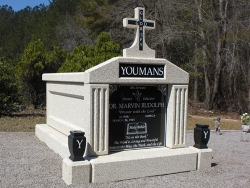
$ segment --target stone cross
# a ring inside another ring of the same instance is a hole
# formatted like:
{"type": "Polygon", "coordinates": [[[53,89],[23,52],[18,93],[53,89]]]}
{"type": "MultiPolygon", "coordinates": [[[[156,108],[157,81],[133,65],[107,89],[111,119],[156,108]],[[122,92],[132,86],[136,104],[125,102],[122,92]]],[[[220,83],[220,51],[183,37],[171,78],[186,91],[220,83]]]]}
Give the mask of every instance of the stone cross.
{"type": "Polygon", "coordinates": [[[124,18],[123,21],[123,26],[127,28],[132,28],[136,30],[136,35],[135,40],[132,46],[129,48],[123,50],[123,56],[126,57],[138,57],[151,58],[155,58],[155,51],[149,48],[146,43],[145,40],[145,29],[154,29],[155,27],[155,21],[145,19],[145,9],[141,7],[137,7],[136,9],[135,7],[135,18],[124,18]]]}

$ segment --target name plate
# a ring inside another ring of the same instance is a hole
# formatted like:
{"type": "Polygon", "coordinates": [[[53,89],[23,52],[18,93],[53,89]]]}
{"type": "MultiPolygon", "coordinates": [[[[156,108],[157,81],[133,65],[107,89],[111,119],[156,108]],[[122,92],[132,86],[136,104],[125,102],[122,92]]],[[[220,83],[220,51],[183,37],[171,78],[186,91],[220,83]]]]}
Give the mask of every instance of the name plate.
{"type": "Polygon", "coordinates": [[[138,86],[116,85],[110,85],[110,93],[109,116],[109,150],[119,150],[140,148],[149,147],[157,147],[165,145],[165,139],[166,95],[166,85],[146,86],[138,86]]]}
{"type": "Polygon", "coordinates": [[[157,65],[139,64],[119,64],[119,77],[138,77],[155,78],[164,78],[164,65],[157,65]]]}

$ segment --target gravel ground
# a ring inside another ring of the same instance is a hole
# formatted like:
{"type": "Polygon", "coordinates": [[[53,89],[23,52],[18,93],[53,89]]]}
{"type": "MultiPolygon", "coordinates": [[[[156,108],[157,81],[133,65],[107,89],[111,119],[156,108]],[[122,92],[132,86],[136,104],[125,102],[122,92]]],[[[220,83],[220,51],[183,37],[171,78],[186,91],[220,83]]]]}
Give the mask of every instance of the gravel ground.
{"type": "MultiPolygon", "coordinates": [[[[213,149],[212,167],[208,169],[181,173],[158,176],[141,178],[121,181],[102,184],[98,183],[83,184],[80,186],[67,186],[61,178],[62,174],[61,168],[62,164],[62,158],[51,150],[36,137],[34,133],[0,133],[0,187],[8,188],[17,187],[61,187],[59,188],[68,187],[134,187],[193,187],[230,187],[234,188],[241,187],[250,187],[250,142],[244,142],[240,141],[241,131],[222,131],[223,135],[217,135],[211,131],[210,140],[208,146],[213,149]]],[[[187,136],[187,145],[193,145],[193,131],[188,131],[187,136]]]]}

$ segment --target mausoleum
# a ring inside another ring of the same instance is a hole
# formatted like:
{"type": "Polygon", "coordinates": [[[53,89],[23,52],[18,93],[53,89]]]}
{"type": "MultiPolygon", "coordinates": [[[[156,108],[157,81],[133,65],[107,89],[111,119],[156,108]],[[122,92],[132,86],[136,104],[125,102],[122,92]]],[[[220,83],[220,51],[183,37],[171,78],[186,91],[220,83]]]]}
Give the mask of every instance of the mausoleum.
{"type": "Polygon", "coordinates": [[[46,124],[36,124],[36,136],[63,158],[62,177],[67,184],[75,184],[93,182],[102,182],[113,181],[172,173],[188,171],[211,167],[212,149],[200,149],[186,146],[186,139],[187,111],[189,74],[167,60],[155,58],[155,51],[149,48],[145,42],[145,29],[155,29],[155,21],[145,19],[145,9],[138,6],[135,10],[135,18],[124,18],[123,23],[124,27],[135,29],[136,33],[135,41],[131,47],[123,50],[123,57],[115,57],[83,72],[75,73],[66,73],[44,74],[42,79],[46,81],[47,109],[46,124]],[[80,130],[84,132],[87,142],[87,147],[85,153],[85,161],[74,162],[69,159],[68,136],[72,130],[80,130]]]}

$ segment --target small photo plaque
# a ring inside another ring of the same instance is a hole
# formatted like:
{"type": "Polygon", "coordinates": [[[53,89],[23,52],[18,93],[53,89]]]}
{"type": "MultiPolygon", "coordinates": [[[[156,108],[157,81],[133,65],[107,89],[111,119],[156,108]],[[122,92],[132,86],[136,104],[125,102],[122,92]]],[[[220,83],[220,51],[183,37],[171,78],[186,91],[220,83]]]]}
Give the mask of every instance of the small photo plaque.
{"type": "Polygon", "coordinates": [[[127,135],[136,134],[147,134],[147,123],[145,122],[139,122],[135,123],[128,123],[127,126],[127,135]]]}

